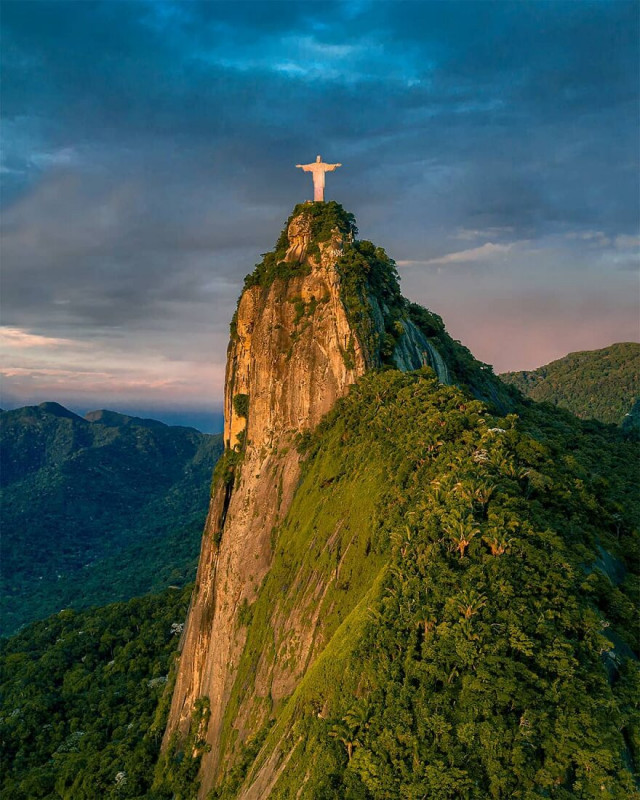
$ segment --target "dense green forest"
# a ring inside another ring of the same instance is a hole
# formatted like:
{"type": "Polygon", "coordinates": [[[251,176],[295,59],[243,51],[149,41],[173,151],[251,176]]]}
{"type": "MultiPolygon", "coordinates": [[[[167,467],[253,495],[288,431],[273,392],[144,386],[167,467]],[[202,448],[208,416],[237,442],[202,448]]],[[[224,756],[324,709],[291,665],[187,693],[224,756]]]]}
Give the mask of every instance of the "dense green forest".
{"type": "Polygon", "coordinates": [[[93,412],[84,419],[53,402],[0,413],[0,484],[2,585],[0,595],[3,633],[11,633],[26,623],[67,607],[81,608],[128,598],[194,580],[202,528],[208,505],[208,488],[212,468],[222,448],[221,437],[203,434],[191,428],[171,427],[153,420],[144,420],[111,412],[93,412]]]}
{"type": "Polygon", "coordinates": [[[192,586],[170,590],[161,594],[78,612],[68,609],[41,621],[35,622],[16,635],[0,643],[0,732],[1,774],[0,795],[7,800],[34,800],[38,798],[68,798],[72,800],[151,797],[150,790],[166,719],[171,668],[181,634],[192,586]]]}
{"type": "Polygon", "coordinates": [[[300,446],[307,454],[304,475],[288,517],[274,539],[274,562],[254,605],[247,609],[248,638],[228,712],[230,736],[236,706],[261,659],[276,657],[271,644],[270,617],[303,602],[285,587],[304,585],[318,574],[335,574],[320,607],[328,641],[290,699],[268,711],[275,724],[255,731],[260,747],[250,740],[216,798],[234,798],[245,779],[250,782],[271,757],[286,762],[271,798],[557,798],[637,798],[632,771],[640,754],[636,623],[638,498],[634,485],[637,444],[599,423],[582,423],[566,412],[532,404],[521,407],[519,416],[496,417],[464,390],[439,385],[429,370],[406,374],[389,370],[365,376],[300,446]]]}
{"type": "Polygon", "coordinates": [[[604,423],[623,424],[626,416],[631,414],[635,402],[640,396],[640,344],[632,342],[614,344],[604,349],[571,353],[564,357],[536,370],[504,373],[500,375],[501,379],[514,386],[534,400],[548,402],[567,409],[582,419],[596,419],[604,423]]]}

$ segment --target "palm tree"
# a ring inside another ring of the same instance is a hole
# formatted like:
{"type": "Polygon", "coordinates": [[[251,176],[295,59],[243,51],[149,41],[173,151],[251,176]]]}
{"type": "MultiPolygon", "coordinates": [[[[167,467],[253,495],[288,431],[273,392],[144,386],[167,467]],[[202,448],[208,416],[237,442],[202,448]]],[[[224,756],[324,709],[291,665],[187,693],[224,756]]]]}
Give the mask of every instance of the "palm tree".
{"type": "Polygon", "coordinates": [[[371,705],[367,701],[363,701],[349,710],[342,719],[341,721],[333,725],[329,733],[333,738],[336,738],[343,743],[347,751],[348,759],[350,761],[352,757],[354,748],[362,743],[358,737],[360,734],[367,729],[372,711],[371,705]]]}
{"type": "Polygon", "coordinates": [[[399,551],[403,558],[407,555],[410,539],[411,541],[411,529],[406,525],[404,531],[395,531],[391,533],[390,540],[393,549],[399,551]]]}
{"type": "Polygon", "coordinates": [[[343,719],[351,728],[360,732],[367,729],[372,711],[370,704],[366,700],[349,710],[343,719]]]}
{"type": "Polygon", "coordinates": [[[357,740],[357,733],[352,727],[343,720],[333,725],[329,733],[330,736],[337,739],[343,743],[347,751],[348,759],[350,761],[352,757],[354,748],[361,743],[357,740]]]}
{"type": "Polygon", "coordinates": [[[482,537],[484,542],[488,545],[493,556],[498,556],[504,554],[508,549],[512,541],[503,529],[493,527],[482,537]]]}
{"type": "Polygon", "coordinates": [[[497,487],[496,484],[493,484],[486,480],[476,483],[474,494],[474,500],[484,508],[486,506],[497,487]]]}
{"type": "Polygon", "coordinates": [[[508,512],[502,511],[498,513],[489,513],[489,527],[482,539],[489,547],[493,556],[502,555],[508,550],[512,542],[508,534],[517,530],[519,526],[519,521],[508,512]]]}
{"type": "Polygon", "coordinates": [[[486,596],[472,589],[462,591],[458,598],[458,609],[467,621],[479,612],[486,604],[486,596]]]}
{"type": "Polygon", "coordinates": [[[464,557],[467,548],[475,536],[480,533],[480,530],[474,526],[473,519],[469,517],[464,517],[458,514],[450,517],[443,525],[448,535],[452,539],[456,549],[459,553],[460,558],[464,557]]]}
{"type": "Polygon", "coordinates": [[[446,486],[439,479],[435,479],[431,481],[431,496],[435,502],[440,503],[444,502],[446,498],[448,491],[446,486]]]}

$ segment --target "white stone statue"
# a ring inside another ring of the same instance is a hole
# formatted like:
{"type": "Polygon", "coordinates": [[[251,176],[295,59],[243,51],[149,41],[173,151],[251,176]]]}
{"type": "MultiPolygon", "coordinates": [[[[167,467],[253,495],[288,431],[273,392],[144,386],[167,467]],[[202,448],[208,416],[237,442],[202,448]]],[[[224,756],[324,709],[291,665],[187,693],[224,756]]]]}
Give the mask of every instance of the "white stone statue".
{"type": "Polygon", "coordinates": [[[330,164],[322,162],[320,154],[318,155],[315,162],[303,165],[296,165],[296,167],[312,173],[314,186],[314,201],[324,202],[325,173],[329,171],[333,171],[337,168],[343,165],[339,163],[335,164],[330,164]]]}

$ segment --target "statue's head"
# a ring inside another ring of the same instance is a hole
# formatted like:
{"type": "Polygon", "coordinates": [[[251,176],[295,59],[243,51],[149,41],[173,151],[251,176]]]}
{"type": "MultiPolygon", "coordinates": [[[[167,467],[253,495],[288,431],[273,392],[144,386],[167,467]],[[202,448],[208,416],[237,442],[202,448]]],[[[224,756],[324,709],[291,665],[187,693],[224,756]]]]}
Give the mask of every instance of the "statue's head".
{"type": "Polygon", "coordinates": [[[321,162],[321,156],[319,155],[317,155],[316,162],[321,162]]]}

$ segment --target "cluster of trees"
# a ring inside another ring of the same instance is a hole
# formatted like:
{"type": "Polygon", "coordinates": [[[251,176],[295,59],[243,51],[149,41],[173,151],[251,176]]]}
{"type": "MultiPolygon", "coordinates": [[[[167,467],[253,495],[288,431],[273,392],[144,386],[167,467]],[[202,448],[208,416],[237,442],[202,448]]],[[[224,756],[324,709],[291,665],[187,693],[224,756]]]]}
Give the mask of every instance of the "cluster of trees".
{"type": "Polygon", "coordinates": [[[200,697],[195,702],[186,736],[181,737],[176,733],[171,737],[165,750],[160,756],[155,772],[156,776],[148,800],[192,800],[196,797],[199,786],[198,774],[202,755],[210,748],[206,741],[206,733],[210,715],[210,703],[208,697],[200,697]]]}
{"type": "Polygon", "coordinates": [[[373,363],[390,363],[398,338],[403,332],[401,318],[405,312],[405,302],[401,295],[397,270],[394,262],[383,249],[366,240],[354,242],[345,248],[345,252],[336,265],[341,277],[341,294],[353,332],[370,355],[373,363]],[[373,317],[372,298],[377,299],[385,330],[379,330],[379,322],[373,317]]]}
{"type": "MultiPolygon", "coordinates": [[[[637,742],[637,712],[630,700],[639,686],[636,662],[628,656],[634,644],[632,580],[616,586],[598,564],[598,544],[613,548],[621,558],[632,550],[620,549],[613,514],[583,468],[553,459],[550,444],[523,434],[515,419],[497,422],[483,419],[483,407],[450,394],[448,402],[442,397],[426,429],[443,433],[425,441],[415,455],[425,462],[411,473],[407,501],[391,530],[392,560],[373,623],[367,626],[361,651],[371,668],[368,691],[364,690],[356,731],[361,744],[347,763],[372,796],[511,798],[543,793],[551,797],[631,797],[636,787],[624,759],[637,742]],[[451,443],[449,429],[460,430],[451,443]],[[614,670],[612,686],[606,665],[614,670]]],[[[402,392],[404,409],[416,392],[402,392]]]]}
{"type": "MultiPolygon", "coordinates": [[[[254,271],[245,277],[244,290],[253,286],[269,287],[277,277],[285,280],[294,276],[308,274],[309,264],[288,263],[284,261],[289,244],[288,237],[288,229],[293,218],[303,214],[309,219],[311,231],[311,241],[307,255],[319,256],[319,244],[330,239],[332,232],[336,229],[346,236],[354,237],[358,234],[354,216],[346,211],[338,202],[332,201],[325,203],[311,203],[297,204],[281,232],[273,250],[263,255],[262,261],[256,264],[254,271]]],[[[232,320],[232,335],[234,331],[234,324],[232,320]]]]}

